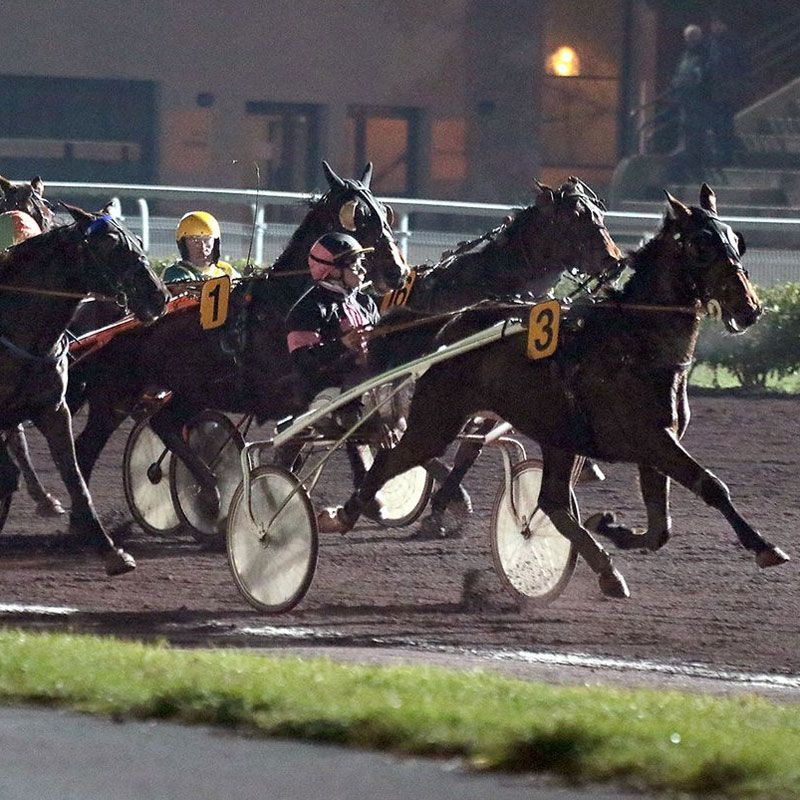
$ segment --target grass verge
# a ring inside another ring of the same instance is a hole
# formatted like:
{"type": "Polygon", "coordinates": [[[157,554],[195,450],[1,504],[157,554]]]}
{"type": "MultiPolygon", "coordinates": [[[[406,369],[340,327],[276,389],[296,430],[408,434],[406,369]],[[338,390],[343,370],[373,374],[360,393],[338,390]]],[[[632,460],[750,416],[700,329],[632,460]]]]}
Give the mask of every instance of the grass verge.
{"type": "Polygon", "coordinates": [[[42,704],[109,716],[219,725],[248,732],[433,757],[462,757],[475,769],[553,774],[573,783],[610,781],[634,788],[730,797],[800,798],[800,706],[779,705],[754,697],[729,699],[662,691],[555,687],[505,678],[487,671],[459,672],[437,668],[352,666],[316,659],[269,657],[237,651],[182,650],[97,637],[31,633],[0,630],[0,702],[42,704]]]}

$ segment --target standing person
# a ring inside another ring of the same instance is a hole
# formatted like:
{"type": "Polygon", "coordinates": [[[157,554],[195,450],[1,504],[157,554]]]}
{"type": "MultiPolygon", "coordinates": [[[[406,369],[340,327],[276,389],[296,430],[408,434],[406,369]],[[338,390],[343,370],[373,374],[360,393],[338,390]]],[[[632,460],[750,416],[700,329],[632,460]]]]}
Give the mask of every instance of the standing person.
{"type": "Polygon", "coordinates": [[[679,110],[683,149],[682,179],[702,180],[705,165],[706,137],[710,122],[711,110],[705,82],[706,56],[702,29],[696,25],[688,25],[684,30],[683,35],[685,46],[671,83],[672,93],[679,110]]]}
{"type": "Polygon", "coordinates": [[[218,221],[210,213],[203,211],[194,211],[186,214],[180,220],[176,230],[176,240],[181,258],[166,269],[162,277],[165,283],[174,283],[188,281],[200,281],[225,275],[239,279],[239,273],[228,263],[220,260],[221,233],[218,221]]]}
{"type": "Polygon", "coordinates": [[[742,49],[723,20],[716,16],[711,18],[707,39],[705,79],[706,93],[711,106],[710,127],[714,139],[715,163],[718,167],[729,165],[734,162],[736,143],[734,116],[740,102],[743,84],[747,77],[748,71],[742,49]]]}

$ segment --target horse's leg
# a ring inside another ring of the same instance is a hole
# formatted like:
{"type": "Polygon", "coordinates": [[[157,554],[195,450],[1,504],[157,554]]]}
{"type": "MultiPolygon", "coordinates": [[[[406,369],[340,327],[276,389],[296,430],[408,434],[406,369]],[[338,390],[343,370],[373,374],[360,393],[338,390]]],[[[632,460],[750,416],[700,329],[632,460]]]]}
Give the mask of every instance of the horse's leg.
{"type": "Polygon", "coordinates": [[[101,453],[112,434],[116,431],[127,415],[116,410],[112,404],[98,401],[91,399],[88,404],[88,414],[86,423],[80,435],[76,438],[75,447],[79,468],[87,485],[90,481],[93,469],[101,453]]]}
{"type": "Polygon", "coordinates": [[[149,424],[173,455],[181,459],[197,482],[200,489],[199,499],[206,513],[215,518],[220,513],[220,498],[215,475],[187,443],[183,434],[183,426],[194,414],[194,409],[190,410],[174,401],[150,417],[149,424]]]}
{"type": "MultiPolygon", "coordinates": [[[[472,502],[470,496],[462,485],[463,478],[476,461],[482,451],[480,442],[465,440],[460,442],[455,454],[453,468],[448,470],[443,463],[435,459],[427,464],[426,468],[435,461],[437,470],[440,477],[436,478],[437,473],[431,472],[440,483],[439,489],[434,493],[431,503],[431,512],[420,524],[420,533],[444,535],[449,531],[445,514],[449,512],[463,518],[472,513],[472,502]]],[[[496,419],[485,420],[478,426],[470,429],[470,433],[485,435],[496,423],[496,419]]],[[[456,523],[456,529],[463,523],[456,523]]]]}
{"type": "Polygon", "coordinates": [[[116,548],[112,539],[102,526],[97,516],[87,487],[78,467],[72,432],[71,415],[66,403],[62,401],[58,407],[47,407],[34,417],[34,422],[47,440],[52,456],[71,498],[70,529],[95,547],[103,557],[107,575],[119,575],[135,569],[135,560],[121,548],[116,548]]]}
{"type": "Polygon", "coordinates": [[[5,432],[5,440],[9,453],[22,474],[28,494],[36,504],[36,511],[39,516],[45,517],[58,516],[64,514],[65,510],[57,497],[47,491],[39,479],[32,463],[23,426],[21,424],[5,432]]]}
{"type": "Polygon", "coordinates": [[[387,481],[442,454],[450,443],[455,439],[462,427],[466,414],[457,402],[443,404],[436,399],[448,393],[434,381],[427,383],[417,383],[417,389],[409,414],[407,428],[396,448],[378,450],[373,464],[367,472],[361,485],[342,508],[337,509],[334,516],[323,514],[320,520],[321,530],[345,532],[351,529],[365,508],[371,504],[380,488],[387,481]]]}
{"type": "Polygon", "coordinates": [[[788,555],[767,540],[745,520],[731,502],[729,489],[719,478],[696,462],[680,443],[672,432],[665,430],[662,439],[657,443],[662,446],[649,449],[653,456],[650,460],[651,466],[673,479],[694,493],[710,506],[720,511],[733,528],[742,546],[746,549],[755,552],[757,566],[762,568],[782,564],[789,560],[788,555]]]}
{"type": "Polygon", "coordinates": [[[648,526],[646,531],[638,532],[631,528],[616,524],[615,514],[608,512],[602,512],[591,516],[584,521],[584,526],[591,532],[607,538],[619,549],[644,549],[656,551],[666,544],[671,534],[671,519],[669,512],[670,479],[654,468],[640,464],[639,469],[641,494],[647,511],[648,526]]]}
{"type": "Polygon", "coordinates": [[[4,499],[15,492],[18,488],[20,470],[12,459],[8,451],[7,438],[8,431],[6,431],[0,440],[0,498],[4,499]]]}
{"type": "Polygon", "coordinates": [[[543,466],[543,475],[538,505],[562,535],[572,543],[580,554],[598,576],[600,589],[607,596],[617,598],[628,598],[630,594],[624,578],[614,566],[611,557],[574,515],[571,508],[571,482],[577,456],[559,449],[542,446],[543,466]]]}

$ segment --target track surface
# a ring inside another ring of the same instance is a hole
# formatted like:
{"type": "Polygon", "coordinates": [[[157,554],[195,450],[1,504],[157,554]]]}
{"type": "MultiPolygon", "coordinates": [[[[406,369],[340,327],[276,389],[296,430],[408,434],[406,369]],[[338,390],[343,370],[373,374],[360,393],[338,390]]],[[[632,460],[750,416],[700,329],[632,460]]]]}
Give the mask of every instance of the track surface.
{"type": "MultiPolygon", "coordinates": [[[[204,552],[190,538],[158,539],[133,529],[126,541],[140,568],[124,578],[106,579],[94,557],[61,552],[52,546],[63,523],[37,518],[26,495],[18,494],[0,542],[0,603],[73,607],[82,613],[67,616],[0,614],[7,623],[167,637],[181,643],[228,645],[276,645],[295,641],[284,628],[300,628],[313,633],[316,643],[370,648],[382,642],[402,646],[420,642],[454,648],[573,652],[630,659],[694,662],[751,672],[800,674],[800,556],[797,533],[800,527],[800,399],[694,397],[693,420],[685,440],[688,449],[727,483],[740,510],[794,560],[782,567],[761,571],[737,543],[722,517],[679,487],[673,490],[674,538],[658,554],[618,553],[616,563],[627,577],[633,596],[628,602],[602,599],[593,576],[581,562],[564,594],[548,609],[521,609],[507,596],[493,572],[487,531],[493,498],[502,475],[499,453],[486,451],[467,481],[476,506],[462,538],[428,542],[405,541],[412,529],[385,531],[369,523],[346,537],[323,537],[318,573],[306,599],[293,613],[267,619],[249,608],[235,589],[223,554],[204,552]],[[248,636],[242,629],[266,627],[268,638],[248,636]]],[[[633,467],[610,464],[606,483],[579,487],[583,515],[599,510],[616,509],[624,522],[642,525],[644,518],[633,467]]],[[[116,525],[130,520],[123,497],[120,466],[127,428],[111,441],[90,485],[102,516],[116,525]]],[[[349,491],[348,474],[341,460],[333,464],[314,498],[321,502],[342,500],[349,491]]],[[[33,435],[32,450],[47,484],[60,488],[40,437],[33,435]]],[[[537,454],[536,446],[528,443],[529,457],[537,454]]]]}

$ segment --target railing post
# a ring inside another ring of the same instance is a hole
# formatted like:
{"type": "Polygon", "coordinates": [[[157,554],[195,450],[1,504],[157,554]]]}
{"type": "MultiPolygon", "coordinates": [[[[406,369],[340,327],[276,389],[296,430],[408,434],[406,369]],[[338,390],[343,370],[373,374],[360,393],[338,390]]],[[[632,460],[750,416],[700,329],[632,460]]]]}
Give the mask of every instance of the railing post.
{"type": "Polygon", "coordinates": [[[138,198],[137,201],[141,220],[142,238],[142,243],[143,249],[146,253],[149,252],[150,246],[149,215],[149,208],[145,198],[138,198]]]}
{"type": "Polygon", "coordinates": [[[410,214],[407,212],[403,212],[400,217],[398,229],[399,246],[404,259],[408,260],[408,241],[410,234],[409,226],[410,222],[410,214]]]}
{"type": "Polygon", "coordinates": [[[263,205],[257,205],[254,224],[255,226],[254,263],[259,267],[263,266],[264,252],[265,216],[265,209],[263,205]]]}

